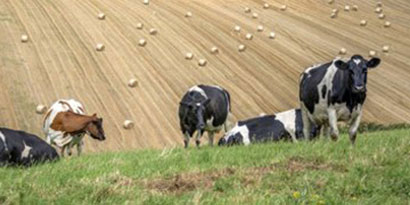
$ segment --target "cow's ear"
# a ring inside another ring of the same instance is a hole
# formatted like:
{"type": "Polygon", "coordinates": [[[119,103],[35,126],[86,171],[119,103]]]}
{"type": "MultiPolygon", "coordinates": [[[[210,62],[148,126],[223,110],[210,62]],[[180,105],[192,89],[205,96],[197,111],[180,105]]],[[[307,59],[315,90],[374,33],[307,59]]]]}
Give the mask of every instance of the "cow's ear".
{"type": "Polygon", "coordinates": [[[346,70],[348,68],[348,64],[345,62],[341,60],[336,60],[338,61],[334,61],[336,62],[334,63],[337,68],[342,70],[346,70]]]}
{"type": "Polygon", "coordinates": [[[207,99],[203,102],[203,106],[207,106],[209,104],[210,100],[209,98],[207,99]]]}
{"type": "Polygon", "coordinates": [[[381,60],[380,58],[374,58],[370,59],[367,63],[367,67],[370,68],[374,68],[378,66],[380,64],[381,60]]]}

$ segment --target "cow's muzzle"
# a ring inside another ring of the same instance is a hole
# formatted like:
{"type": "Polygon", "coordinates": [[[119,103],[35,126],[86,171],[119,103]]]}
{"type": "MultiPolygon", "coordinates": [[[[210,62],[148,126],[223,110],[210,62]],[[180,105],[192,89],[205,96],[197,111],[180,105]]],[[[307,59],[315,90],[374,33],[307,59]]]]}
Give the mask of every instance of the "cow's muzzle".
{"type": "Polygon", "coordinates": [[[218,143],[218,146],[222,146],[226,144],[226,142],[227,142],[225,138],[221,138],[218,143]]]}
{"type": "Polygon", "coordinates": [[[359,93],[366,92],[366,90],[365,86],[354,86],[353,89],[354,94],[355,93],[359,93]]]}

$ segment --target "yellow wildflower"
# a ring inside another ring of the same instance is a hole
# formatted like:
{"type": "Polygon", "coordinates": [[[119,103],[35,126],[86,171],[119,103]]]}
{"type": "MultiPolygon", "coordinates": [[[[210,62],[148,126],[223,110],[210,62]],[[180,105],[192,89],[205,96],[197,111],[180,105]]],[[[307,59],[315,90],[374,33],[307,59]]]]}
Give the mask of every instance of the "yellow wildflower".
{"type": "Polygon", "coordinates": [[[293,197],[296,199],[300,198],[301,195],[300,192],[297,191],[293,193],[293,197]]]}

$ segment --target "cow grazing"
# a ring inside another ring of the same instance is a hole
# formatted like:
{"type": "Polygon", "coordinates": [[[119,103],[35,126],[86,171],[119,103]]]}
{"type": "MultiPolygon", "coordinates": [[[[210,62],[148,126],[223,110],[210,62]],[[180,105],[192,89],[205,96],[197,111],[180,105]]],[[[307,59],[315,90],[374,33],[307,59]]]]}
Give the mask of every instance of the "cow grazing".
{"type": "MultiPolygon", "coordinates": [[[[362,107],[366,97],[367,70],[378,66],[381,60],[378,58],[374,58],[367,60],[359,55],[353,55],[347,62],[339,59],[336,59],[331,62],[311,67],[307,69],[301,74],[300,83],[300,91],[299,95],[302,109],[303,123],[307,125],[314,123],[319,126],[323,126],[329,135],[330,134],[333,140],[337,140],[339,133],[337,126],[337,121],[347,121],[350,127],[349,132],[351,143],[354,144],[356,137],[356,133],[359,126],[362,114],[362,107]]],[[[310,131],[310,126],[304,126],[304,133],[306,137],[310,131]]]]}
{"type": "Polygon", "coordinates": [[[98,118],[95,114],[91,116],[87,116],[81,103],[72,99],[70,100],[59,100],[52,105],[46,114],[43,125],[43,130],[47,138],[47,142],[61,148],[61,154],[63,157],[66,150],[68,155],[72,154],[71,148],[75,146],[77,147],[77,154],[80,155],[82,150],[83,142],[83,138],[86,133],[93,138],[101,141],[105,140],[105,134],[102,126],[103,120],[102,118],[98,118]]]}
{"type": "Polygon", "coordinates": [[[180,102],[179,111],[179,115],[181,131],[184,135],[184,144],[186,149],[192,136],[197,130],[196,141],[197,148],[200,144],[200,138],[205,130],[208,132],[209,142],[210,146],[213,146],[213,139],[215,132],[219,132],[223,126],[226,132],[227,130],[227,118],[231,111],[230,100],[230,96],[228,92],[222,88],[217,86],[197,85],[189,89],[180,102]]]}
{"type": "MultiPolygon", "coordinates": [[[[297,140],[303,138],[303,126],[301,110],[299,109],[292,109],[287,111],[282,112],[275,115],[265,115],[238,122],[230,131],[226,133],[224,137],[219,140],[218,145],[220,146],[225,145],[229,146],[237,144],[241,144],[248,145],[252,143],[261,142],[285,140],[292,140],[293,142],[297,142],[297,140]]],[[[318,129],[314,126],[311,133],[312,137],[316,136],[318,129]]]]}
{"type": "Polygon", "coordinates": [[[0,128],[0,166],[8,165],[15,166],[29,166],[38,163],[57,160],[59,157],[55,149],[44,141],[35,135],[27,133],[22,131],[18,131],[5,128],[0,128]]]}

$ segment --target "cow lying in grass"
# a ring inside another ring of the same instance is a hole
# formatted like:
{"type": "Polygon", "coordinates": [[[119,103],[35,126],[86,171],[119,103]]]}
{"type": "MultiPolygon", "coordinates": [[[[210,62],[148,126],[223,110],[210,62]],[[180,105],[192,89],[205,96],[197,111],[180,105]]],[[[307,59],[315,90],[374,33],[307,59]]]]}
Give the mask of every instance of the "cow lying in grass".
{"type": "MultiPolygon", "coordinates": [[[[303,125],[301,113],[301,109],[293,109],[283,112],[279,113],[276,115],[267,115],[254,118],[242,121],[240,121],[227,133],[225,135],[218,143],[219,146],[226,145],[231,146],[229,145],[241,144],[248,145],[252,143],[271,141],[287,140],[291,140],[296,143],[299,139],[303,138],[303,125]]],[[[320,130],[313,126],[311,136],[313,137],[316,136],[320,130]]]]}
{"type": "Polygon", "coordinates": [[[22,131],[18,131],[5,128],[0,128],[0,166],[8,165],[29,166],[36,163],[41,163],[43,162],[57,160],[59,157],[55,149],[44,141],[35,135],[27,133],[22,131]]]}

